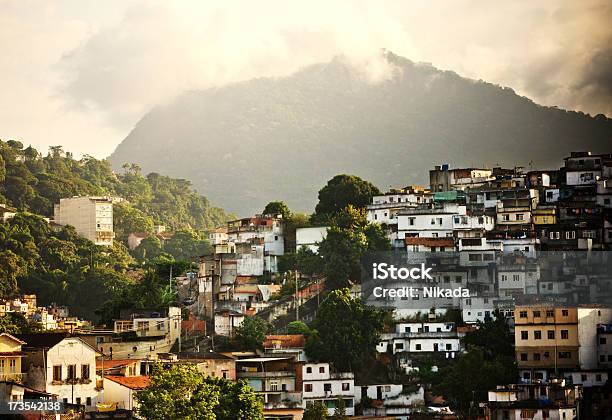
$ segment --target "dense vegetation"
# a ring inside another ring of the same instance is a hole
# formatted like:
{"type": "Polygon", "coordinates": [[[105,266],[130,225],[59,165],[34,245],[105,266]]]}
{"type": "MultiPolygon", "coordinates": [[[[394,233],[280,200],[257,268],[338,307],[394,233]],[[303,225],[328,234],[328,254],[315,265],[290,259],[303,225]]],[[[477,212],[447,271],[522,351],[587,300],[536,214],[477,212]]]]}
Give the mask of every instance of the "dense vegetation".
{"type": "Polygon", "coordinates": [[[174,364],[169,367],[156,365],[151,376],[151,383],[146,389],[134,394],[139,403],[138,414],[150,420],[182,419],[195,420],[203,419],[208,420],[231,420],[242,419],[263,420],[263,403],[245,380],[233,381],[221,378],[206,377],[199,372],[195,365],[185,364],[174,364]]]}
{"type": "Polygon", "coordinates": [[[31,147],[26,148],[18,141],[0,142],[0,203],[18,212],[15,217],[0,225],[0,296],[5,297],[20,293],[36,293],[41,304],[69,305],[71,313],[91,319],[109,320],[116,316],[122,307],[143,308],[158,308],[173,302],[177,297],[167,286],[168,267],[173,264],[175,276],[185,270],[196,257],[210,251],[210,247],[201,230],[223,223],[228,216],[220,209],[211,207],[206,199],[191,189],[189,182],[155,174],[143,177],[136,165],[127,166],[123,175],[113,173],[108,163],[87,156],[77,161],[58,147],[52,147],[49,154],[44,157],[31,147]],[[127,200],[114,206],[114,220],[117,237],[112,247],[100,247],[81,237],[69,225],[56,230],[41,216],[52,216],[54,203],[65,197],[90,194],[119,196],[127,200]],[[173,237],[162,244],[155,235],[147,239],[130,255],[125,245],[129,232],[152,233],[154,224],[163,224],[175,230],[173,237]]]}
{"type": "Polygon", "coordinates": [[[390,322],[390,314],[382,309],[364,305],[360,298],[351,298],[349,289],[342,289],[331,292],[321,304],[317,312],[312,331],[307,341],[305,350],[309,358],[315,360],[330,361],[339,371],[358,371],[363,368],[369,368],[375,360],[376,348],[385,323],[390,322]]]}
{"type": "Polygon", "coordinates": [[[223,210],[210,205],[207,199],[193,190],[189,181],[182,179],[176,179],[154,173],[143,176],[137,164],[125,165],[123,174],[115,174],[107,160],[98,160],[88,155],[76,161],[69,152],[64,152],[60,146],[51,147],[46,157],[31,147],[24,148],[22,143],[10,140],[6,142],[0,141],[0,204],[4,203],[17,209],[49,217],[53,215],[53,205],[63,198],[81,195],[109,195],[122,198],[127,201],[115,207],[115,227],[118,240],[125,240],[128,233],[135,231],[152,232],[154,224],[166,225],[171,229],[188,228],[200,230],[217,226],[224,223],[227,217],[223,210]]]}

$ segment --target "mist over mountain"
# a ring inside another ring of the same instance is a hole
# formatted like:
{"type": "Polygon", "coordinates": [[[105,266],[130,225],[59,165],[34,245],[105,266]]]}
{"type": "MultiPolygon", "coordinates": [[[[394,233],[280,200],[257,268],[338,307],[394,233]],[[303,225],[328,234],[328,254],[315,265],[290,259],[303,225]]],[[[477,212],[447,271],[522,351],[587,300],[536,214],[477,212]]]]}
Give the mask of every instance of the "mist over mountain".
{"type": "Polygon", "coordinates": [[[451,71],[444,71],[385,52],[374,68],[361,69],[340,56],[327,63],[312,65],[288,77],[255,79],[218,88],[185,93],[172,103],[158,106],[145,115],[109,158],[116,170],[125,162],[140,164],[145,172],[158,172],[191,180],[196,188],[215,204],[240,215],[261,211],[268,201],[285,200],[293,210],[312,211],[318,192],[329,178],[340,173],[356,174],[383,188],[428,183],[428,169],[443,162],[456,166],[488,166],[501,165],[540,168],[557,168],[562,165],[562,158],[575,150],[612,151],[612,120],[600,115],[593,117],[582,113],[541,106],[507,88],[480,81],[463,78],[451,71]]]}

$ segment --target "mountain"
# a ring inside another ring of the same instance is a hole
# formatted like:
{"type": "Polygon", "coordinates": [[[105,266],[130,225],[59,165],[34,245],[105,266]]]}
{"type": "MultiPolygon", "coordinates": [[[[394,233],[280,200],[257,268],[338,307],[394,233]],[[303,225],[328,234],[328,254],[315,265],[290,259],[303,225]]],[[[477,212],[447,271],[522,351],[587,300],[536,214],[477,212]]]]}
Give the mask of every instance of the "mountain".
{"type": "Polygon", "coordinates": [[[171,103],[154,108],[142,118],[109,158],[115,169],[126,163],[136,162],[146,171],[154,171],[189,179],[200,192],[228,210],[244,215],[259,211],[271,200],[285,200],[293,210],[310,211],[315,204],[318,190],[336,173],[349,173],[361,176],[383,189],[415,183],[428,184],[428,169],[443,162],[456,166],[506,165],[539,168],[559,168],[563,157],[576,150],[609,151],[612,137],[612,120],[600,115],[593,117],[582,113],[541,106],[505,87],[464,78],[451,71],[441,71],[428,64],[416,63],[389,52],[380,57],[388,73],[376,81],[341,56],[327,63],[311,65],[292,75],[281,78],[262,78],[211,89],[185,93],[171,103]]]}

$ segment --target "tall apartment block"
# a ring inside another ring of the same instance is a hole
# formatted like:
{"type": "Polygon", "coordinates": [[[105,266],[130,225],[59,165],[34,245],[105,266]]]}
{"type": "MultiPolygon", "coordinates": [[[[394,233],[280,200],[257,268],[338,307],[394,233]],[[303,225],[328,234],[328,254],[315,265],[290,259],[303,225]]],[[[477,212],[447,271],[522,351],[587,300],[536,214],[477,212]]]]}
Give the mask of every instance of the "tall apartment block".
{"type": "Polygon", "coordinates": [[[61,225],[70,225],[74,227],[78,234],[98,245],[105,246],[112,246],[114,236],[113,227],[113,200],[109,197],[74,197],[60,199],[60,203],[54,205],[54,222],[61,225]]]}
{"type": "Polygon", "coordinates": [[[579,367],[579,353],[578,320],[577,308],[566,308],[543,305],[533,306],[517,306],[515,310],[515,345],[518,369],[523,380],[538,380],[547,379],[548,374],[558,374],[559,370],[574,369],[579,367]]]}

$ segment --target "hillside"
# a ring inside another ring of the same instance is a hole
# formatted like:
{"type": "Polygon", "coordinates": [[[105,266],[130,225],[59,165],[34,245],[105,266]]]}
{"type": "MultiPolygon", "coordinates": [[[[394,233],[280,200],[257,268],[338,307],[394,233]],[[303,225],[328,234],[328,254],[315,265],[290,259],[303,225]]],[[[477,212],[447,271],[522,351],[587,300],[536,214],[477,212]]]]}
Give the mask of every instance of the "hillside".
{"type": "Polygon", "coordinates": [[[65,152],[59,147],[52,147],[48,155],[44,156],[32,147],[24,148],[22,143],[17,141],[0,142],[0,202],[21,211],[27,211],[44,216],[53,217],[53,205],[63,198],[79,195],[110,195],[124,198],[126,202],[116,206],[115,217],[115,227],[120,238],[123,234],[122,229],[153,230],[153,224],[163,224],[174,230],[183,228],[201,230],[217,226],[224,223],[228,217],[222,209],[210,205],[206,197],[199,195],[192,187],[190,182],[183,179],[175,179],[155,173],[143,176],[138,165],[127,166],[114,173],[107,161],[86,156],[76,161],[69,152],[65,152]]]}
{"type": "Polygon", "coordinates": [[[145,115],[109,159],[116,169],[125,163],[137,162],[146,171],[156,171],[191,180],[197,188],[215,202],[243,216],[261,210],[268,201],[279,199],[286,200],[292,209],[312,211],[319,187],[337,173],[354,173],[383,188],[412,183],[426,184],[429,168],[445,161],[454,166],[473,165],[521,165],[534,168],[558,167],[562,158],[573,150],[608,151],[612,133],[612,120],[600,115],[596,117],[539,105],[507,88],[463,78],[456,74],[387,53],[384,57],[393,68],[392,77],[374,84],[342,58],[310,66],[288,77],[273,79],[262,78],[209,90],[185,93],[172,103],[158,106],[145,115]]]}

